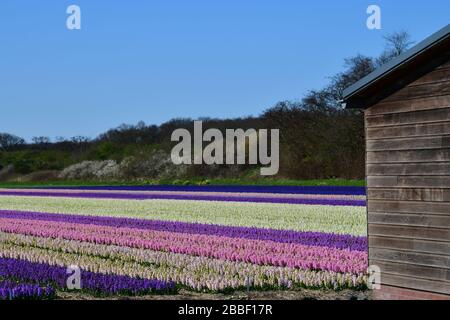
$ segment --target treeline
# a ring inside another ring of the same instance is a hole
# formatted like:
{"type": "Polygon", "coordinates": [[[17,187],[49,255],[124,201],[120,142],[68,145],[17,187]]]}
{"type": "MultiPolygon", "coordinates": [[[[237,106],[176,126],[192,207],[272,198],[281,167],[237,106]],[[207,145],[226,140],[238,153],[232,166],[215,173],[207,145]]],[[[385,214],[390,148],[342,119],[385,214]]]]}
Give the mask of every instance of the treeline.
{"type": "MultiPolygon", "coordinates": [[[[268,128],[273,129],[280,129],[280,177],[296,179],[323,179],[334,178],[357,179],[364,177],[364,161],[365,157],[363,116],[360,111],[342,109],[340,102],[343,89],[347,87],[372,71],[377,67],[405,51],[411,44],[407,32],[398,32],[386,37],[386,48],[378,58],[374,58],[358,55],[345,61],[345,70],[330,78],[330,83],[323,89],[309,92],[302,100],[281,102],[256,117],[232,119],[219,119],[203,118],[203,129],[216,128],[224,132],[228,129],[268,128]]],[[[30,144],[16,135],[0,133],[0,179],[13,173],[21,175],[45,171],[59,171],[71,165],[85,161],[113,160],[120,162],[130,158],[143,161],[156,152],[168,155],[173,145],[171,135],[175,129],[184,128],[193,131],[193,119],[180,118],[172,120],[160,125],[147,125],[142,121],[135,125],[122,125],[106,132],[93,139],[87,137],[57,138],[53,141],[47,137],[35,137],[30,144]]],[[[207,166],[192,166],[183,172],[184,176],[201,177],[241,176],[250,174],[254,168],[247,166],[239,166],[231,170],[225,166],[211,168],[207,166]]]]}

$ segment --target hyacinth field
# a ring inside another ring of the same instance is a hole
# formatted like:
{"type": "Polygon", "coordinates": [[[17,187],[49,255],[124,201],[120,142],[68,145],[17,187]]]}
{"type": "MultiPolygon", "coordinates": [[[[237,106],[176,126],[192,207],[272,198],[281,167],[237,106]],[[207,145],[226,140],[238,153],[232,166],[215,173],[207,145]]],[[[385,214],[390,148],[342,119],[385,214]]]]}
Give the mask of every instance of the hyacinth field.
{"type": "Polygon", "coordinates": [[[196,292],[226,293],[238,290],[299,290],[303,288],[340,290],[345,289],[361,290],[366,288],[367,248],[364,188],[351,187],[170,186],[130,187],[93,187],[10,189],[0,189],[0,299],[52,299],[58,297],[58,292],[69,291],[67,266],[78,266],[81,272],[81,293],[100,297],[126,295],[176,294],[181,289],[196,292]]]}

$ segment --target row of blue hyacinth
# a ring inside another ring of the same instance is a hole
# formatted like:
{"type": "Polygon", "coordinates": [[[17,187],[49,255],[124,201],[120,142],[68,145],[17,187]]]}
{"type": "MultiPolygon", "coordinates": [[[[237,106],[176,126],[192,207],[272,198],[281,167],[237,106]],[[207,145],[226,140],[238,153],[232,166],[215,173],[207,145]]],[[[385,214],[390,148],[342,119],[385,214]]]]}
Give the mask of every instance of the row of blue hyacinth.
{"type": "MultiPolygon", "coordinates": [[[[35,263],[23,260],[4,258],[0,258],[0,291],[0,300],[31,299],[47,299],[55,297],[54,287],[64,291],[67,287],[68,276],[66,267],[48,265],[43,263],[35,263]]],[[[96,273],[85,271],[81,271],[80,276],[81,290],[99,295],[120,294],[132,295],[143,294],[152,294],[156,293],[161,294],[175,292],[176,288],[174,283],[148,279],[133,278],[128,276],[96,273]]]]}

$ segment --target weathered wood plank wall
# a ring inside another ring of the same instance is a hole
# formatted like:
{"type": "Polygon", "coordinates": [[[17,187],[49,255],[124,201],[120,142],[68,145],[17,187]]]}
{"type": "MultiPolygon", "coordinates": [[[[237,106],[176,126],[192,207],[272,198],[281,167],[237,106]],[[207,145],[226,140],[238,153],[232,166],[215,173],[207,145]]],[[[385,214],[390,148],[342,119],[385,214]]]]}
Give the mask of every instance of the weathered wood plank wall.
{"type": "Polygon", "coordinates": [[[380,267],[382,271],[382,284],[446,294],[450,294],[450,61],[429,73],[383,100],[365,111],[367,159],[368,207],[369,263],[380,267]]]}

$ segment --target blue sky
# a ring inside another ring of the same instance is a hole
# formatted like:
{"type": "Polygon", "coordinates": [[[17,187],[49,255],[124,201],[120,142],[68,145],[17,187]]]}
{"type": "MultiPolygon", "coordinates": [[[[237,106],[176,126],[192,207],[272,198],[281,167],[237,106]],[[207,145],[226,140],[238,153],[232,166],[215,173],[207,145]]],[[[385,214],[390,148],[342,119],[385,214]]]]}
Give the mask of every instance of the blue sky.
{"type": "Polygon", "coordinates": [[[65,136],[84,135],[92,137],[122,123],[136,123],[140,120],[158,124],[175,117],[234,117],[259,114],[279,101],[300,99],[308,90],[322,87],[327,81],[327,77],[341,70],[344,58],[360,53],[367,55],[377,55],[383,48],[383,36],[395,30],[407,30],[417,42],[449,23],[450,2],[445,0],[410,1],[402,0],[371,1],[357,0],[334,1],[328,0],[301,1],[297,0],[191,0],[131,1],[45,0],[41,1],[1,0],[0,5],[0,132],[10,132],[29,139],[33,136],[65,136]],[[382,30],[369,31],[366,27],[366,8],[371,4],[378,4],[382,10],[382,30]],[[66,8],[72,4],[80,5],[82,13],[82,30],[69,31],[66,27],[66,8]]]}

